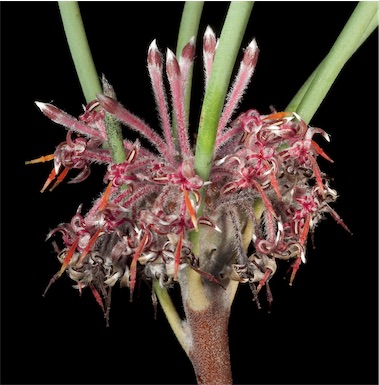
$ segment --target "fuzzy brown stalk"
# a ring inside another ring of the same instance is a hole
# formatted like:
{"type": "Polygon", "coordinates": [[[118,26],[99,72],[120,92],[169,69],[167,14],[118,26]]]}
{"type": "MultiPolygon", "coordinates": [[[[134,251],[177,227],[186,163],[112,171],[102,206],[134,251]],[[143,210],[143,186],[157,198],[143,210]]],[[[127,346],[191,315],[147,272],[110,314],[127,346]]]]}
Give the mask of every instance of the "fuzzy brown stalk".
{"type": "Polygon", "coordinates": [[[196,376],[197,383],[200,385],[228,385],[232,384],[232,378],[229,349],[228,330],[228,325],[230,314],[230,295],[229,291],[214,283],[210,282],[203,282],[204,293],[208,300],[206,305],[203,309],[193,305],[192,301],[185,301],[184,304],[188,328],[191,332],[191,343],[189,348],[188,355],[192,363],[196,376]]]}

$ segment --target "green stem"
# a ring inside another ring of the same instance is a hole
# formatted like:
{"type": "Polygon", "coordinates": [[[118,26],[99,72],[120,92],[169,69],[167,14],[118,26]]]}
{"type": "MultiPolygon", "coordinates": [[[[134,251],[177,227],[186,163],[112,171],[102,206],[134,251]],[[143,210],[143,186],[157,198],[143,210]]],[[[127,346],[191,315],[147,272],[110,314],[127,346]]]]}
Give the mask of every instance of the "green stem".
{"type": "Polygon", "coordinates": [[[102,92],[102,88],[96,70],[92,57],[82,20],[78,3],[74,1],[58,1],[59,8],[66,36],[69,47],[75,67],[83,93],[87,103],[96,98],[96,94],[102,92]]]}
{"type": "MultiPolygon", "coordinates": [[[[286,111],[296,111],[299,105],[310,85],[314,77],[324,61],[313,71],[313,72],[306,81],[291,101],[286,108],[286,111]]],[[[348,59],[349,60],[350,58],[366,40],[373,32],[378,26],[379,22],[379,10],[373,17],[369,25],[366,29],[363,35],[351,55],[348,59]]]]}
{"type": "Polygon", "coordinates": [[[204,3],[203,1],[187,1],[184,6],[182,15],[178,37],[177,44],[176,56],[179,57],[181,52],[184,47],[192,37],[196,38],[198,31],[200,21],[204,3]]]}
{"type": "MultiPolygon", "coordinates": [[[[193,36],[196,38],[198,31],[201,16],[204,2],[187,1],[184,6],[178,37],[177,45],[176,56],[179,57],[183,48],[193,36]]],[[[179,342],[188,356],[189,352],[189,347],[186,341],[186,337],[182,321],[179,316],[167,290],[160,286],[158,280],[154,280],[153,287],[159,302],[172,329],[179,342]]],[[[185,99],[186,117],[189,118],[190,101],[192,78],[192,68],[188,78],[188,84],[185,99]]],[[[173,124],[173,136],[176,137],[176,126],[174,121],[173,124]]]]}
{"type": "MultiPolygon", "coordinates": [[[[97,94],[103,92],[92,57],[81,16],[79,6],[77,2],[65,1],[59,1],[58,3],[67,40],[71,54],[83,93],[87,103],[95,99],[97,94]]],[[[120,124],[112,115],[105,113],[105,122],[108,140],[108,144],[111,156],[115,163],[123,163],[126,158],[120,124]]],[[[114,98],[116,97],[112,88],[105,79],[103,79],[104,93],[114,98]]]]}
{"type": "MultiPolygon", "coordinates": [[[[201,17],[204,4],[204,1],[187,1],[184,6],[178,35],[176,54],[176,57],[179,58],[183,48],[189,41],[193,36],[196,39],[198,32],[201,17]]],[[[185,97],[185,109],[186,119],[188,123],[190,112],[190,106],[192,83],[193,68],[192,67],[188,75],[188,80],[185,97]]],[[[173,136],[177,139],[176,125],[175,120],[173,122],[173,136]]],[[[173,119],[175,119],[174,115],[173,119]]]]}
{"type": "Polygon", "coordinates": [[[168,321],[170,326],[182,347],[187,354],[189,353],[189,348],[184,330],[182,321],[179,316],[166,289],[162,288],[159,283],[159,282],[156,278],[153,283],[153,287],[162,308],[168,321]]]}
{"type": "MultiPolygon", "coordinates": [[[[123,163],[126,159],[126,154],[123,142],[122,130],[121,123],[111,114],[105,111],[104,117],[107,135],[109,151],[112,158],[115,163],[119,164],[123,163]]],[[[116,100],[116,95],[114,89],[108,82],[103,75],[102,82],[104,95],[111,97],[116,100]]],[[[123,186],[124,189],[126,186],[123,186]]]]}
{"type": "Polygon", "coordinates": [[[241,44],[254,2],[248,2],[234,1],[230,3],[226,19],[222,31],[215,56],[211,74],[209,81],[202,108],[196,145],[195,160],[195,172],[205,181],[209,178],[212,163],[214,146],[218,124],[231,78],[231,76],[241,44]]]}
{"type": "Polygon", "coordinates": [[[343,67],[354,53],[373,31],[378,25],[378,2],[360,1],[328,54],[304,84],[289,104],[286,110],[291,111],[295,111],[301,116],[303,120],[309,123],[325,97],[343,67]]]}
{"type": "Polygon", "coordinates": [[[107,135],[109,150],[112,158],[115,163],[119,164],[123,163],[126,159],[126,155],[123,143],[123,139],[120,122],[112,115],[106,112],[104,117],[107,135]]]}
{"type": "MultiPolygon", "coordinates": [[[[205,181],[208,179],[212,164],[215,140],[219,121],[235,63],[253,6],[255,2],[247,2],[233,1],[230,4],[218,44],[207,89],[204,98],[199,125],[195,154],[195,172],[205,181]]],[[[194,254],[198,256],[199,246],[199,232],[192,231],[188,236],[192,244],[194,254]]],[[[201,199],[200,207],[198,208],[197,215],[201,216],[205,199],[201,199]]],[[[206,192],[203,188],[202,195],[206,192]]]]}

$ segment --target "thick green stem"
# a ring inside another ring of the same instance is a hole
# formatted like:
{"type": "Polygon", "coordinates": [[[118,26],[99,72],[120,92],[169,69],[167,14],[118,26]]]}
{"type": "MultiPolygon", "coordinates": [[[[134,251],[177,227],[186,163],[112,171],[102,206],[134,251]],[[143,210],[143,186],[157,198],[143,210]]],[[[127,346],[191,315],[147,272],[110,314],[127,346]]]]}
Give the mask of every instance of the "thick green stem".
{"type": "Polygon", "coordinates": [[[196,37],[198,33],[198,30],[204,3],[203,1],[187,1],[184,6],[180,26],[177,43],[176,55],[178,58],[181,52],[184,47],[192,37],[196,37]]]}
{"type": "MultiPolygon", "coordinates": [[[[184,6],[178,36],[176,53],[176,57],[179,58],[183,48],[189,41],[193,36],[195,39],[195,43],[197,36],[204,3],[203,1],[187,1],[184,6]]],[[[192,67],[188,75],[188,77],[185,97],[185,114],[187,122],[188,123],[190,112],[190,106],[192,83],[193,68],[192,67]]],[[[175,116],[173,116],[173,125],[172,129],[173,137],[177,139],[175,116]]]]}
{"type": "Polygon", "coordinates": [[[186,337],[185,331],[183,325],[183,323],[178,314],[167,290],[161,287],[158,280],[156,278],[153,283],[153,287],[158,299],[172,330],[186,353],[189,354],[188,337],[186,337]]]}
{"type": "Polygon", "coordinates": [[[63,24],[68,44],[83,93],[87,103],[96,98],[96,94],[102,92],[102,88],[100,82],[92,57],[82,20],[78,3],[73,1],[59,1],[58,3],[63,24]]]}
{"type": "MultiPolygon", "coordinates": [[[[303,98],[321,65],[323,65],[324,61],[318,65],[318,66],[309,77],[285,109],[287,111],[296,111],[300,103],[303,98]]],[[[366,29],[363,35],[351,55],[351,57],[373,32],[378,26],[379,22],[379,10],[373,17],[369,25],[366,29]]],[[[349,57],[347,60],[351,59],[349,57]]]]}
{"type": "Polygon", "coordinates": [[[343,67],[354,53],[373,31],[378,25],[378,2],[373,2],[363,1],[358,4],[332,48],[325,58],[304,84],[289,104],[286,110],[291,111],[295,111],[301,116],[303,120],[309,123],[325,97],[343,67]]]}
{"type": "MultiPolygon", "coordinates": [[[[178,37],[176,55],[179,58],[183,48],[189,41],[193,37],[197,37],[198,30],[204,2],[198,1],[187,1],[184,6],[178,37]]],[[[183,322],[180,318],[167,290],[161,287],[158,280],[154,280],[153,286],[159,302],[174,333],[187,355],[189,354],[189,347],[188,340],[189,336],[186,336],[183,322]]],[[[191,90],[192,78],[192,68],[189,74],[185,98],[185,108],[187,121],[189,116],[191,90]]],[[[173,121],[172,134],[175,139],[177,136],[175,120],[173,121]]]]}
{"type": "Polygon", "coordinates": [[[254,2],[245,1],[247,2],[234,1],[230,3],[226,19],[222,31],[215,56],[211,74],[209,81],[202,108],[196,145],[195,166],[195,172],[205,181],[209,178],[212,163],[214,147],[218,124],[222,110],[237,56],[240,50],[241,44],[254,2]]]}
{"type": "MultiPolygon", "coordinates": [[[[86,35],[78,3],[69,1],[59,1],[58,3],[67,40],[76,71],[84,95],[87,103],[95,99],[96,95],[103,92],[97,72],[95,67],[86,35]]],[[[106,113],[105,118],[108,140],[108,144],[111,155],[115,163],[120,163],[124,162],[126,158],[120,124],[112,115],[106,113]]],[[[115,98],[113,89],[104,78],[103,80],[104,91],[107,95],[115,98]]]]}

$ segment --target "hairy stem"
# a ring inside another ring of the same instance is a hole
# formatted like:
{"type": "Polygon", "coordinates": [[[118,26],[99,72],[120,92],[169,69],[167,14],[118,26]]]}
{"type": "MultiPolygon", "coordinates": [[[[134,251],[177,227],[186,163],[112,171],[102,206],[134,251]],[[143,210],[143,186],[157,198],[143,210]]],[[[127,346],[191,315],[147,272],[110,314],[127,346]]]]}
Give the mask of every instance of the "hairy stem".
{"type": "MultiPolygon", "coordinates": [[[[108,145],[111,157],[115,163],[119,164],[123,163],[126,159],[126,154],[123,142],[122,130],[120,122],[111,114],[106,111],[104,117],[106,128],[108,145]]],[[[104,95],[111,97],[116,100],[116,95],[113,88],[103,76],[102,80],[103,88],[104,95]]]]}
{"type": "Polygon", "coordinates": [[[209,304],[206,308],[198,309],[192,307],[188,302],[184,300],[184,305],[186,313],[188,325],[191,331],[192,338],[192,342],[189,353],[189,357],[194,367],[197,383],[203,385],[218,385],[223,384],[228,385],[232,384],[232,375],[229,350],[228,325],[230,314],[230,306],[227,299],[228,295],[224,289],[213,283],[207,283],[206,293],[209,299],[209,304]]]}

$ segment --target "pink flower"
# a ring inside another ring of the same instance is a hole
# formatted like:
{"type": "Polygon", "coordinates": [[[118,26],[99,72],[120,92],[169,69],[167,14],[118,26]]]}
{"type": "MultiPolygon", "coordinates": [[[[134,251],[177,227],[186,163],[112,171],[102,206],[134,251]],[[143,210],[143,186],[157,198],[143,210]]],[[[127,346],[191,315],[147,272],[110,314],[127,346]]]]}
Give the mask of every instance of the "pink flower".
{"type": "MultiPolygon", "coordinates": [[[[169,286],[179,279],[181,269],[192,268],[214,282],[224,285],[231,279],[250,283],[255,299],[265,284],[269,292],[268,282],[276,270],[276,259],[294,259],[291,283],[301,262],[305,263],[305,253],[308,233],[312,232],[327,212],[347,229],[329,204],[336,200],[337,193],[329,187],[326,176],[319,168],[317,161],[319,155],[331,161],[312,138],[318,133],[328,140],[328,135],[322,129],[309,127],[295,112],[274,112],[264,115],[253,109],[241,114],[229,123],[254,72],[259,50],[254,39],[246,48],[240,66],[221,115],[216,140],[213,165],[208,181],[203,181],[194,171],[194,152],[188,132],[188,119],[185,115],[184,100],[188,77],[195,55],[194,39],[190,39],[179,58],[167,50],[165,70],[163,57],[154,39],[148,50],[147,64],[161,128],[160,134],[110,96],[114,94],[113,88],[87,105],[82,115],[76,119],[51,104],[36,102],[37,106],[47,117],[68,129],[66,140],[58,146],[54,154],[54,168],[43,189],[58,175],[58,184],[70,170],[77,169],[80,173],[70,182],[79,182],[87,178],[94,163],[106,166],[104,181],[108,186],[86,214],[81,214],[81,205],[70,222],[61,224],[49,233],[48,238],[61,234],[61,269],[51,280],[49,286],[66,270],[81,291],[87,285],[106,313],[110,303],[111,288],[118,282],[129,287],[132,296],[136,281],[142,277],[149,282],[156,277],[163,286],[169,286]],[[143,148],[139,142],[123,141],[127,160],[120,164],[114,163],[107,146],[106,114],[112,114],[120,123],[137,132],[151,143],[151,148],[143,148]],[[222,235],[228,248],[231,242],[235,254],[215,262],[208,256],[193,254],[189,233],[201,227],[206,226],[222,235]],[[254,249],[251,255],[247,255],[243,246],[242,233],[248,220],[253,224],[252,244],[254,249]],[[264,208],[262,218],[256,217],[253,207],[257,202],[263,202],[264,208]],[[175,117],[177,134],[174,138],[171,114],[175,117]],[[199,217],[196,210],[203,204],[203,214],[199,217]],[[202,199],[201,191],[205,186],[207,191],[202,199]],[[169,89],[167,93],[165,85],[165,75],[169,89]],[[57,173],[64,167],[63,176],[57,173]]],[[[217,45],[213,31],[209,27],[205,32],[203,49],[205,82],[207,86],[217,45]]]]}

